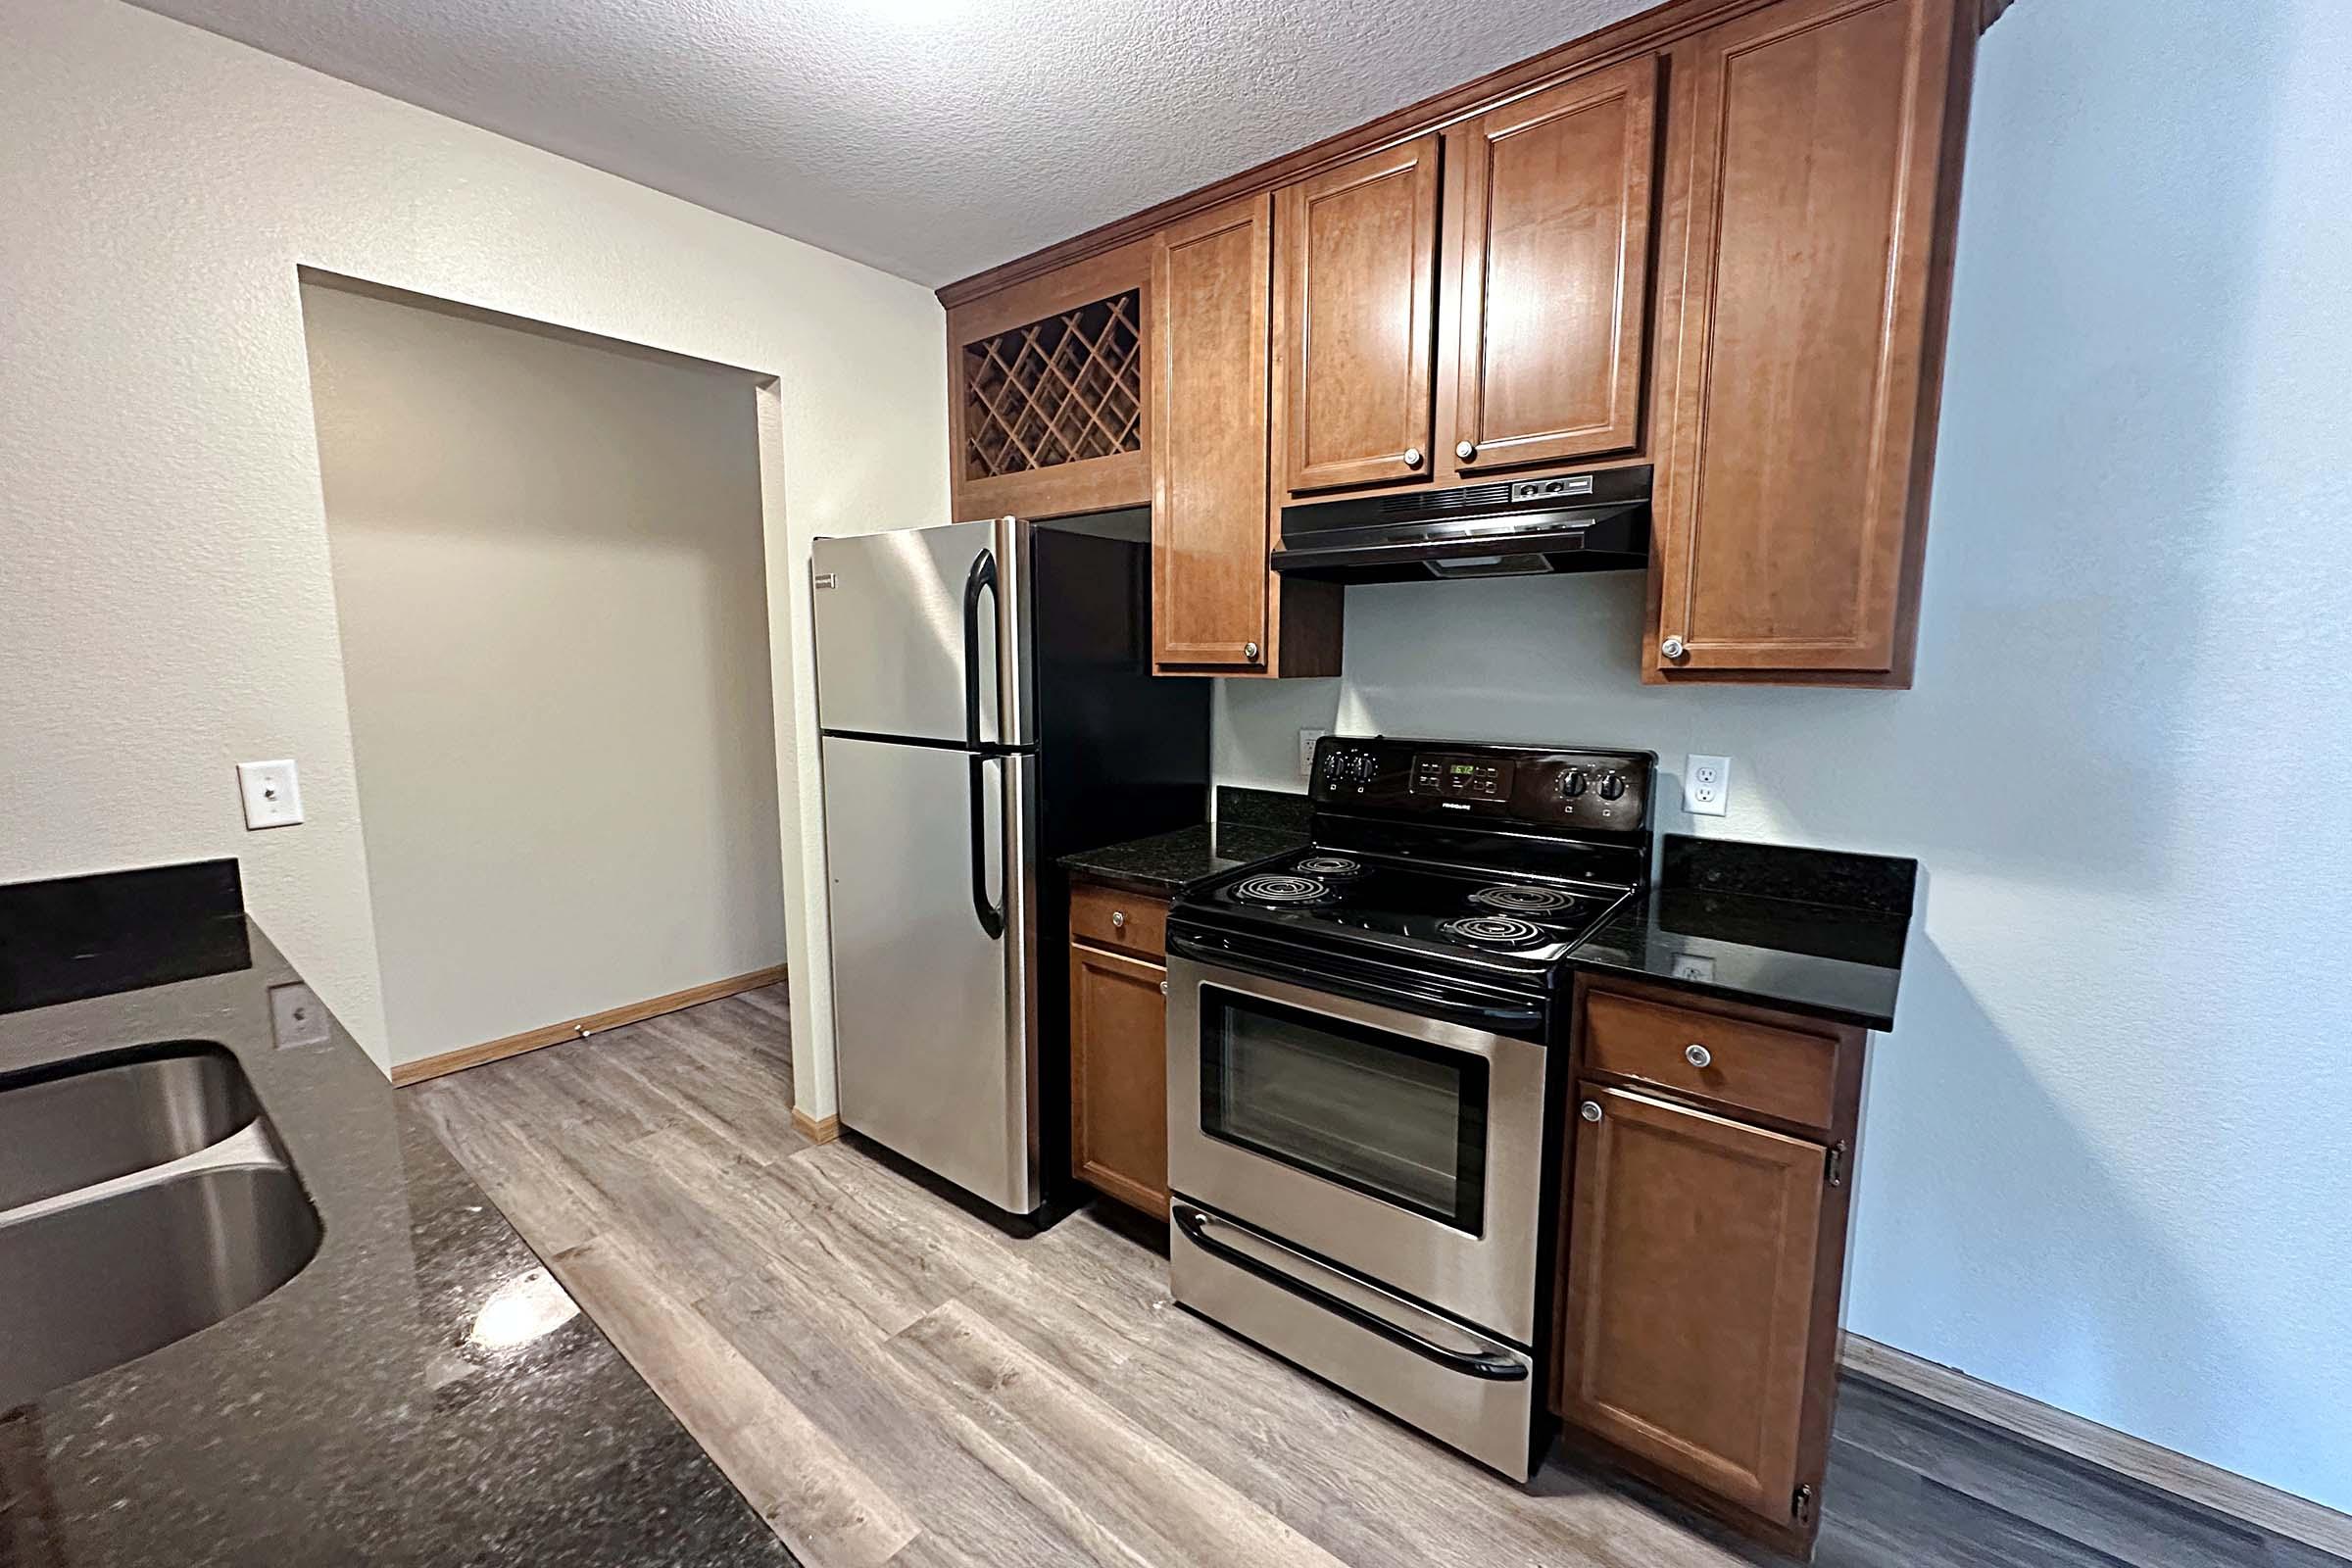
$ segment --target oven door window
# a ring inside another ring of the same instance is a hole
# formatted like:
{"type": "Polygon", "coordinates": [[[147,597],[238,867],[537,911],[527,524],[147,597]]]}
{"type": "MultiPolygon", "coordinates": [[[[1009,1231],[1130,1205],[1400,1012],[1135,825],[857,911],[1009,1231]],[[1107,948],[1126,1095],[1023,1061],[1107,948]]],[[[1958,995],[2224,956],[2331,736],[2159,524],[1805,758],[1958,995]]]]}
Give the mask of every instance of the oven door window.
{"type": "Polygon", "coordinates": [[[1209,986],[1201,991],[1201,1128],[1206,1134],[1474,1234],[1482,1232],[1490,1064],[1480,1056],[1209,986]]]}

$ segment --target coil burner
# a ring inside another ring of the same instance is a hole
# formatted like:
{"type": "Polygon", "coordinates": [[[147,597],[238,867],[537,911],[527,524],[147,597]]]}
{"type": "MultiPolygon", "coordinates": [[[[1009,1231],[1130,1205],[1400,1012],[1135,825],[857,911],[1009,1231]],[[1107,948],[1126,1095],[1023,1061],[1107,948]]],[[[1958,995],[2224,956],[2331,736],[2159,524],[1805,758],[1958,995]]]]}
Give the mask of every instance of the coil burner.
{"type": "Polygon", "coordinates": [[[1569,894],[1552,889],[1519,884],[1499,884],[1480,889],[1469,896],[1469,903],[1489,908],[1517,913],[1540,913],[1555,911],[1569,906],[1573,901],[1569,894]]]}
{"type": "Polygon", "coordinates": [[[1332,896],[1327,884],[1312,876],[1268,874],[1250,877],[1233,886],[1232,893],[1235,898],[1253,903],[1278,906],[1318,903],[1332,896]]]}
{"type": "Polygon", "coordinates": [[[1487,915],[1462,917],[1446,921],[1438,929],[1446,936],[1487,946],[1503,947],[1520,947],[1543,940],[1545,934],[1544,929],[1529,921],[1509,916],[1487,915]]]}

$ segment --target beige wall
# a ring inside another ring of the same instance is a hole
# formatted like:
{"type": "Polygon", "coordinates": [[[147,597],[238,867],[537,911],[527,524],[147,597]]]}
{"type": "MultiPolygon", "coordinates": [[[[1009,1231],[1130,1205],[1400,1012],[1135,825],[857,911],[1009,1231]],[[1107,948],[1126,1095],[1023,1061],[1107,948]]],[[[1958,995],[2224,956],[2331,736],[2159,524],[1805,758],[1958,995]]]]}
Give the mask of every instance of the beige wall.
{"type": "Polygon", "coordinates": [[[391,1061],[413,1060],[784,961],[784,929],[755,395],[750,373],[308,278],[302,290],[333,576],[391,1061]]]}
{"type": "Polygon", "coordinates": [[[831,1110],[829,1007],[824,979],[821,868],[804,565],[810,536],[947,517],[944,328],[937,302],[917,285],[111,0],[10,0],[0,55],[0,881],[220,854],[241,858],[250,907],[380,1062],[388,1053],[338,647],[296,268],[313,268],[770,374],[759,401],[796,1036],[796,1101],[813,1115],[831,1110]],[[233,791],[236,760],[291,756],[301,763],[308,822],[247,835],[233,791]]]}

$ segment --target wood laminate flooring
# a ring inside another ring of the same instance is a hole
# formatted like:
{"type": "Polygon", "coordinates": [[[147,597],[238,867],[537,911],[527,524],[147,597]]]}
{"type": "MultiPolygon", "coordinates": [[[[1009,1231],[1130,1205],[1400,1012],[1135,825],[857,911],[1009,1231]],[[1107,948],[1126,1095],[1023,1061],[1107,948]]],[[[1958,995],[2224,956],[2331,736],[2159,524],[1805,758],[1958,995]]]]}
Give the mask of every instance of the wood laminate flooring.
{"type": "MultiPolygon", "coordinates": [[[[1032,1240],[1011,1240],[849,1142],[812,1146],[791,1126],[786,1004],[777,986],[420,1084],[416,1094],[451,1149],[793,1550],[816,1568],[1026,1565],[1473,1568],[1693,1568],[1779,1560],[1630,1484],[1554,1458],[1522,1490],[1170,1304],[1163,1259],[1127,1225],[1085,1210],[1032,1240]]],[[[2312,1568],[2342,1561],[2273,1538],[1877,1385],[1849,1377],[1841,1396],[1817,1563],[1843,1568],[2312,1568]]]]}

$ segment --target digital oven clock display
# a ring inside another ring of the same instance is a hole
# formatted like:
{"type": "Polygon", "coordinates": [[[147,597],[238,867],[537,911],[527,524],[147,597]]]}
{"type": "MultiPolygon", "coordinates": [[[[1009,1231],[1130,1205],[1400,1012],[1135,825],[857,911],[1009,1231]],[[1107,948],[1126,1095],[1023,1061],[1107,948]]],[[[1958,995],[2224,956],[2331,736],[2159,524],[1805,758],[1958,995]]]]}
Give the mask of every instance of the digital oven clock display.
{"type": "Polygon", "coordinates": [[[1501,801],[1510,798],[1514,765],[1507,761],[1422,755],[1414,758],[1410,788],[1416,794],[1501,801]]]}

